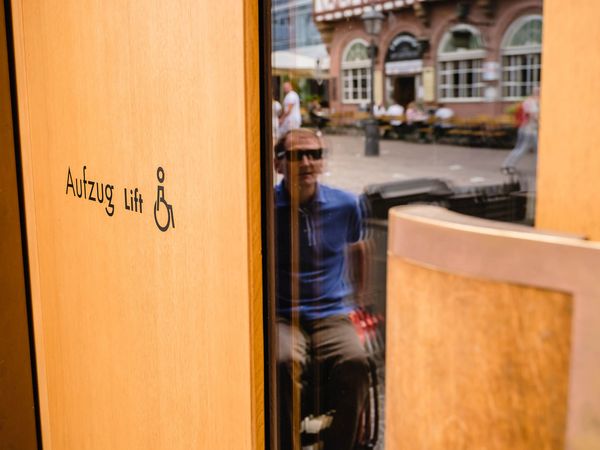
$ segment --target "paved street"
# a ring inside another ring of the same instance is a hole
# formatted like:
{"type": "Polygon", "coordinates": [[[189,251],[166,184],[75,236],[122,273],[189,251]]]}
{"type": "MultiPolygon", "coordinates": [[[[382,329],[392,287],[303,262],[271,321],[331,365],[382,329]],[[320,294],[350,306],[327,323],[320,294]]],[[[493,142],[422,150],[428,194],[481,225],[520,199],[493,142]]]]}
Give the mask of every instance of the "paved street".
{"type": "MultiPolygon", "coordinates": [[[[507,180],[507,176],[503,175],[498,168],[510,150],[490,149],[433,144],[420,144],[394,140],[382,140],[380,144],[381,154],[377,157],[364,157],[364,137],[358,136],[325,135],[328,150],[326,166],[321,181],[359,194],[366,185],[376,183],[423,177],[443,178],[461,186],[481,186],[501,183],[507,180]]],[[[532,185],[535,159],[533,154],[529,154],[518,163],[522,178],[526,179],[532,185]]]]}

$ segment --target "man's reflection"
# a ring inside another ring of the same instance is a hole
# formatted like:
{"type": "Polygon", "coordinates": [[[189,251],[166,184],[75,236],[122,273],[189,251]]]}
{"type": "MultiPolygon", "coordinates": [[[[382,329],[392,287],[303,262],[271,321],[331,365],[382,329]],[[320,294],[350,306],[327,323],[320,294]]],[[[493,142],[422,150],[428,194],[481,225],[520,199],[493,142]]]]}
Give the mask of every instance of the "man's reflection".
{"type": "Polygon", "coordinates": [[[300,405],[300,398],[306,399],[306,391],[302,393],[308,371],[312,375],[308,392],[317,393],[313,413],[320,414],[333,411],[331,425],[323,434],[325,449],[334,450],[352,449],[356,438],[359,418],[368,393],[368,359],[348,315],[352,309],[350,298],[354,292],[347,275],[349,268],[357,282],[353,298],[361,296],[364,286],[364,244],[361,240],[361,212],[356,198],[351,194],[319,183],[318,178],[323,168],[323,146],[320,137],[310,130],[299,129],[288,132],[275,146],[275,166],[284,179],[275,188],[277,267],[278,358],[279,408],[281,449],[299,449],[300,421],[305,412],[300,405]]]}

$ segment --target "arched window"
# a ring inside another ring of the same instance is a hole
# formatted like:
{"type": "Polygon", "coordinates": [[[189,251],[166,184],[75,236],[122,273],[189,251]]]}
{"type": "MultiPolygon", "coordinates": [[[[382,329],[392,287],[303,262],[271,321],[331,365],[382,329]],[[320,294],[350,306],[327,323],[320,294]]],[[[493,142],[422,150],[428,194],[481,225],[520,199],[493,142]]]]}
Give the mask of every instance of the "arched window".
{"type": "Polygon", "coordinates": [[[358,39],[351,42],[346,48],[343,54],[341,66],[342,70],[342,101],[345,103],[363,103],[370,101],[370,89],[371,85],[370,78],[370,60],[368,52],[368,45],[366,41],[358,39]]]}
{"type": "Polygon", "coordinates": [[[443,101],[479,101],[483,99],[484,84],[482,79],[483,63],[486,54],[481,35],[477,29],[468,25],[457,25],[448,31],[442,39],[438,51],[438,100],[443,101]]]}
{"type": "Polygon", "coordinates": [[[528,15],[518,19],[509,27],[502,41],[502,95],[505,100],[518,99],[531,95],[532,89],[540,85],[542,36],[542,15],[528,15]]]}

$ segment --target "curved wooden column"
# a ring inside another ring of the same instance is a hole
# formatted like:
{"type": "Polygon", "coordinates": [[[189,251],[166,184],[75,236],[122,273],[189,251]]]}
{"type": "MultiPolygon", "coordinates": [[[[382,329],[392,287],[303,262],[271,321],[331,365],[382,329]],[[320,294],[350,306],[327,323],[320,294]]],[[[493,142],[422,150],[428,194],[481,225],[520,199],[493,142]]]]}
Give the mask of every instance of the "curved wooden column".
{"type": "Polygon", "coordinates": [[[457,448],[516,449],[576,449],[595,448],[600,442],[600,381],[597,375],[600,371],[600,290],[593,270],[600,265],[600,245],[568,236],[543,233],[525,227],[497,223],[463,216],[432,206],[394,208],[390,213],[389,246],[386,417],[386,448],[437,449],[457,448]]]}

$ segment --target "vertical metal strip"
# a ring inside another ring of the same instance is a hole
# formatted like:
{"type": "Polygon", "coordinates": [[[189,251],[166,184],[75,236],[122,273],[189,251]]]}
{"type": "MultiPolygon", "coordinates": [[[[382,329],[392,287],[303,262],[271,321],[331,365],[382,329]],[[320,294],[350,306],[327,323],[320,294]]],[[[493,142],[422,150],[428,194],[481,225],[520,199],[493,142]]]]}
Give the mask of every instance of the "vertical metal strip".
{"type": "Polygon", "coordinates": [[[261,132],[261,205],[262,235],[263,293],[264,299],[263,307],[264,315],[263,319],[264,341],[264,370],[265,442],[270,450],[276,450],[279,442],[277,416],[278,397],[277,393],[276,344],[277,340],[275,298],[275,247],[274,238],[275,234],[274,215],[273,180],[273,157],[272,126],[271,116],[272,112],[271,98],[272,94],[271,77],[271,0],[259,0],[259,27],[260,103],[262,123],[261,132]]]}

